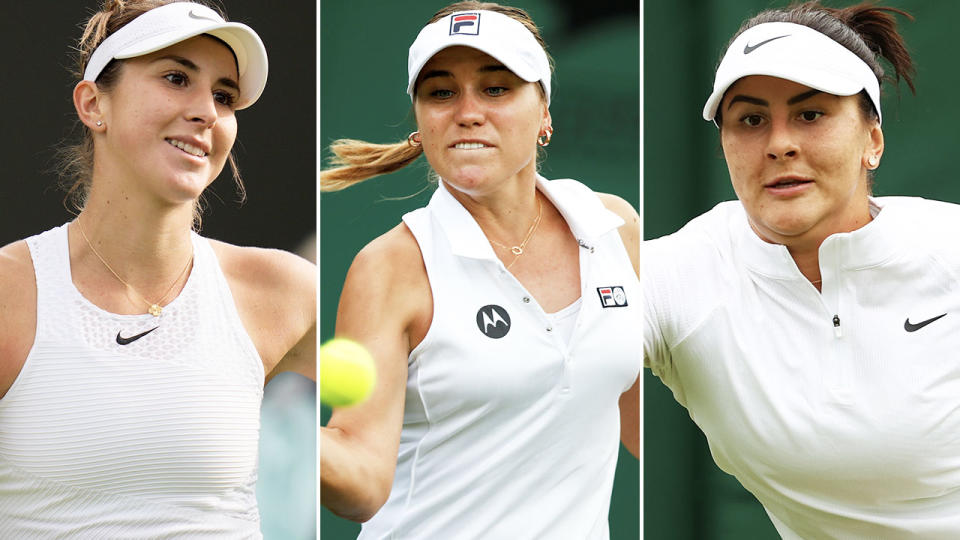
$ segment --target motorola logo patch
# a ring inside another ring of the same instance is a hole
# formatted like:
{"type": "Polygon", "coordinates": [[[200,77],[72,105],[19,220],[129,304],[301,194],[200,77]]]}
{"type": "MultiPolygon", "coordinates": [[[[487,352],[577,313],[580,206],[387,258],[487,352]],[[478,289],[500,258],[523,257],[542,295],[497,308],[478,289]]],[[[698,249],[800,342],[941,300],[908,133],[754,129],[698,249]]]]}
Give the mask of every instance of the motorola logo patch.
{"type": "Polygon", "coordinates": [[[484,335],[490,338],[497,339],[504,337],[510,331],[510,317],[504,308],[497,305],[487,305],[479,309],[476,316],[476,322],[479,329],[484,335]]]}

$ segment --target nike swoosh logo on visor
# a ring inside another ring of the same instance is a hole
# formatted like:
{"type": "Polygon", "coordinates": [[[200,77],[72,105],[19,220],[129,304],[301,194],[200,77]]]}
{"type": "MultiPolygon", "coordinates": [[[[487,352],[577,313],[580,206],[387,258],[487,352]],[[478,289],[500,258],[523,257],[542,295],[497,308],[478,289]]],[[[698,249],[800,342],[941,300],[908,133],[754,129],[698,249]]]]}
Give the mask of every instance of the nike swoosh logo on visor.
{"type": "Polygon", "coordinates": [[[745,55],[749,54],[758,48],[772,41],[790,36],[788,35],[783,35],[774,37],[760,42],[755,45],[751,45],[748,43],[745,47],[743,52],[745,55]]]}
{"type": "Polygon", "coordinates": [[[214,22],[220,22],[215,19],[207,16],[199,15],[195,14],[193,10],[189,11],[188,14],[189,18],[206,20],[214,22]]]}

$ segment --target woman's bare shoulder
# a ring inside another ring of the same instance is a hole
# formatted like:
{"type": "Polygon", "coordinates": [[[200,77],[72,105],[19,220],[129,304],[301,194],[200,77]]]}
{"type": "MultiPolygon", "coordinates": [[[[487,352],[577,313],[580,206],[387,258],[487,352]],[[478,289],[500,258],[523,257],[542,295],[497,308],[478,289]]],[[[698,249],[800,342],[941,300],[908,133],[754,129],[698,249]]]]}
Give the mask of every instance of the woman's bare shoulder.
{"type": "Polygon", "coordinates": [[[20,240],[7,245],[0,248],[0,320],[3,320],[26,307],[35,306],[36,296],[36,284],[33,264],[26,241],[20,240]]]}
{"type": "Polygon", "coordinates": [[[629,202],[618,196],[605,193],[596,193],[601,201],[607,209],[616,214],[624,220],[625,224],[619,228],[619,232],[625,248],[630,258],[635,271],[639,276],[640,218],[638,212],[629,202]]]}
{"type": "Polygon", "coordinates": [[[250,284],[258,283],[262,286],[283,288],[290,287],[297,288],[315,281],[316,265],[298,255],[279,249],[238,246],[215,240],[209,240],[216,254],[221,267],[229,279],[237,279],[250,284]]]}
{"type": "Polygon", "coordinates": [[[432,301],[429,282],[421,253],[417,241],[405,224],[401,223],[369,243],[357,253],[348,271],[341,296],[341,316],[353,313],[358,306],[354,299],[362,297],[366,306],[362,311],[370,308],[381,313],[390,315],[399,326],[409,330],[411,326],[424,325],[429,320],[432,301]]]}
{"type": "Polygon", "coordinates": [[[26,241],[18,241],[0,248],[0,398],[4,395],[20,372],[35,338],[36,326],[36,308],[37,290],[32,259],[26,241]]]}

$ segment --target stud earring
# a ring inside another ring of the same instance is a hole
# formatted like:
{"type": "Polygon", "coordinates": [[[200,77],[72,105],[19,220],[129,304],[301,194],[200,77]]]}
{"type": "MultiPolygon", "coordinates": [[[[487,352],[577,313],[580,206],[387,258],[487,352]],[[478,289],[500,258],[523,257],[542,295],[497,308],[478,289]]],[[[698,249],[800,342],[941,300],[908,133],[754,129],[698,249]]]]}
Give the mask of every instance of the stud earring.
{"type": "Polygon", "coordinates": [[[870,156],[868,159],[868,163],[871,168],[876,167],[878,163],[878,160],[877,156],[870,156]]]}
{"type": "Polygon", "coordinates": [[[96,122],[96,126],[98,127],[102,127],[103,123],[101,120],[97,120],[96,122]]]}

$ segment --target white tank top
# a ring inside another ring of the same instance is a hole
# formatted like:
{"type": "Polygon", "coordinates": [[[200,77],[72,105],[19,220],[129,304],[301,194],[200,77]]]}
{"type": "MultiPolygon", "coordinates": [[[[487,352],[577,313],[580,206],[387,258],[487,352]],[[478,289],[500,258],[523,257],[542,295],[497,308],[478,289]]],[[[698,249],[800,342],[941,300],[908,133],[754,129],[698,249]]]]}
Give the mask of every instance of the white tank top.
{"type": "Polygon", "coordinates": [[[419,245],[433,294],[433,318],[427,335],[409,356],[403,425],[393,486],[386,505],[363,527],[360,539],[552,539],[607,540],[609,506],[619,447],[619,396],[637,380],[641,367],[639,282],[617,231],[623,220],[607,210],[592,191],[574,180],[539,180],[539,189],[559,208],[580,245],[581,301],[551,317],[502,264],[473,218],[440,184],[427,207],[403,216],[419,245]],[[556,322],[567,327],[565,315],[573,315],[569,338],[556,322]]]}
{"type": "Polygon", "coordinates": [[[194,267],[180,295],[164,309],[158,320],[150,315],[117,315],[102,310],[85,299],[72,283],[66,225],[27,239],[38,283],[36,339],[17,379],[0,402],[0,529],[4,538],[227,538],[234,539],[261,538],[254,488],[258,459],[259,414],[264,373],[260,357],[241,323],[227,283],[208,241],[193,233],[194,267]]]}

